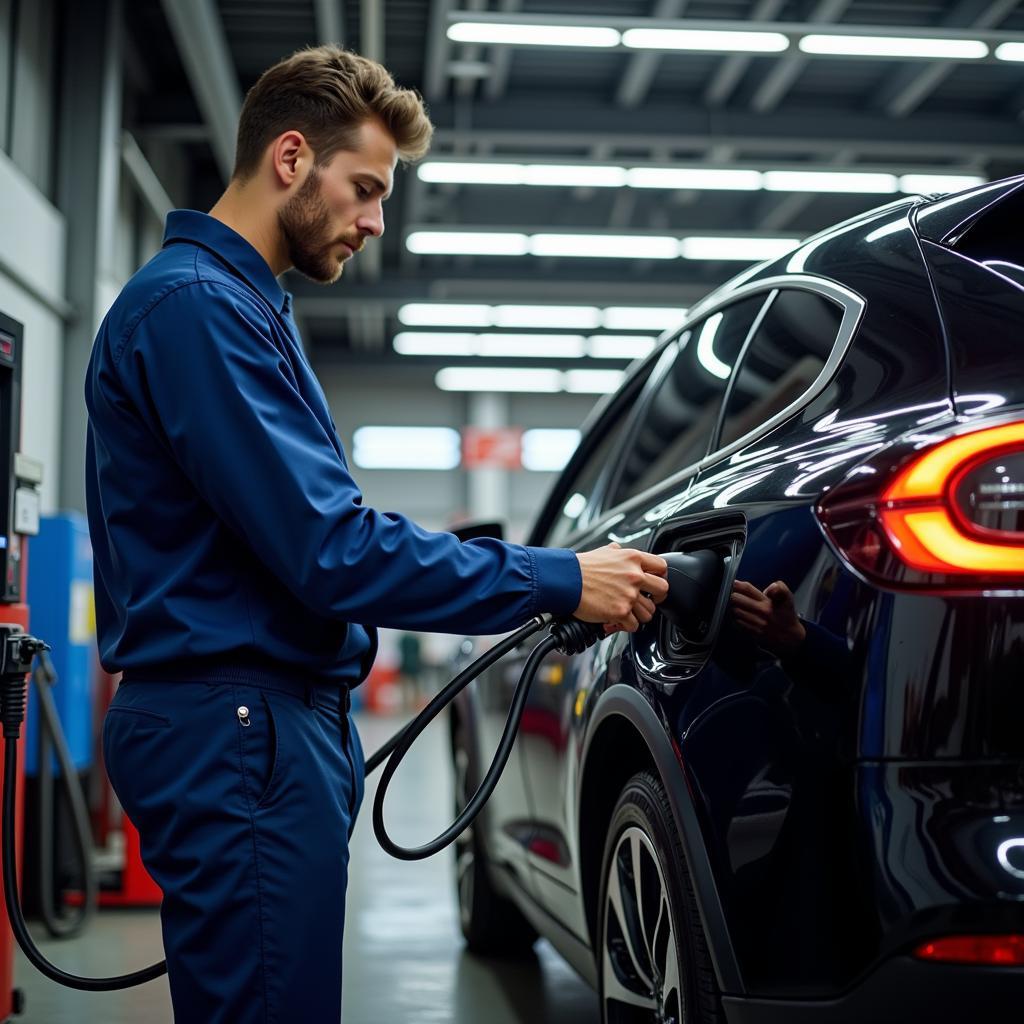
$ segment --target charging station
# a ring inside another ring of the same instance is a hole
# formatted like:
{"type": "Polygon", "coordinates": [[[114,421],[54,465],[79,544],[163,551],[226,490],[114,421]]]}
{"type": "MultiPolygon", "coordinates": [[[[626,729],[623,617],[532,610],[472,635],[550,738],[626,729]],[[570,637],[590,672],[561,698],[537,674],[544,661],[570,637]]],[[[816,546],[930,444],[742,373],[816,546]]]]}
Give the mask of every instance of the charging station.
{"type": "MultiPolygon", "coordinates": [[[[24,537],[39,532],[39,486],[43,477],[41,464],[19,453],[21,430],[21,386],[23,335],[22,324],[0,312],[0,455],[4,467],[0,474],[0,601],[0,620],[29,629],[29,609],[26,598],[27,564],[27,545],[24,537]]],[[[0,1019],[5,1021],[23,1010],[24,997],[14,984],[14,938],[5,914],[0,924],[0,1019]]],[[[19,751],[17,778],[16,831],[19,838],[23,831],[24,797],[24,751],[19,751]]],[[[17,858],[20,868],[22,853],[19,841],[17,858]]]]}

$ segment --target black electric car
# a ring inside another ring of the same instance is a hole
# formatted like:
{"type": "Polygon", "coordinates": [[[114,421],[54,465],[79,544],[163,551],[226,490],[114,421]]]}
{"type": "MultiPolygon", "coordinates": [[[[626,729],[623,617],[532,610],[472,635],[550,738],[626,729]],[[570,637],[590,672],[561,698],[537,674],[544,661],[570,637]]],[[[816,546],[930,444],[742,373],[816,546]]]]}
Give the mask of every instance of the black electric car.
{"type": "MultiPolygon", "coordinates": [[[[755,267],[708,296],[596,412],[532,529],[529,543],[587,550],[614,541],[651,551],[688,553],[699,598],[677,625],[660,614],[634,634],[615,633],[576,657],[548,656],[534,683],[513,757],[483,815],[457,846],[457,883],[463,930],[470,949],[488,953],[522,952],[541,933],[598,989],[604,1022],[973,1022],[1024,1019],[1024,181],[1022,176],[951,196],[906,198],[822,232],[776,262],[755,267]],[[740,586],[762,592],[778,580],[788,587],[803,639],[783,647],[737,622],[732,595],[740,586]]],[[[459,696],[450,721],[458,806],[471,796],[493,750],[531,640],[459,696]]]]}

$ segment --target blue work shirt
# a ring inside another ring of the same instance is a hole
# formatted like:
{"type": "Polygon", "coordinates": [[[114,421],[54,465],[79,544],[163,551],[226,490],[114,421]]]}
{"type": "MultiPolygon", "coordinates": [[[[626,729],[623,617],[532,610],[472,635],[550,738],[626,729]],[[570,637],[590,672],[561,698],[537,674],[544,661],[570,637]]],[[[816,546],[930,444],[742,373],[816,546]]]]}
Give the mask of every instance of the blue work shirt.
{"type": "Polygon", "coordinates": [[[131,278],[104,319],[95,342],[85,383],[89,420],[86,463],[88,516],[94,551],[97,628],[102,663],[108,670],[228,679],[239,669],[300,673],[325,682],[358,682],[368,671],[376,650],[376,626],[471,634],[506,633],[540,611],[570,615],[581,600],[581,575],[575,553],[479,539],[463,542],[450,533],[427,531],[401,515],[368,509],[351,474],[321,387],[301,350],[287,295],[260,254],[241,236],[209,215],[183,209],[169,214],[162,250],[131,278]]]}

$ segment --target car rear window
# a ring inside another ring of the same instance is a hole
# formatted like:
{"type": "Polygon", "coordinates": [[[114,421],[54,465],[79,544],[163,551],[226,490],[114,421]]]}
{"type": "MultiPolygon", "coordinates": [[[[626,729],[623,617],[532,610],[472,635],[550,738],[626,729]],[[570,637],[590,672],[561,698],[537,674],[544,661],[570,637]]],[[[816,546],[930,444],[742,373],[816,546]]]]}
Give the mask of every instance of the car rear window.
{"type": "Polygon", "coordinates": [[[1024,288],[1024,189],[1019,189],[993,206],[972,222],[970,226],[957,237],[946,241],[947,247],[979,263],[1024,288]]]}

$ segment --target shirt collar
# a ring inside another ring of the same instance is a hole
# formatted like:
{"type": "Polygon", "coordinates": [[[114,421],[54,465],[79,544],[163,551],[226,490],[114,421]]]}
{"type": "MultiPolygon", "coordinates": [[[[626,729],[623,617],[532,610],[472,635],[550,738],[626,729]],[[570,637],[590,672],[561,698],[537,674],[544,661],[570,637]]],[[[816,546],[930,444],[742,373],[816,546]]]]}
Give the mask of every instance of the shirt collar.
{"type": "Polygon", "coordinates": [[[175,241],[188,241],[199,245],[212,252],[257,290],[276,311],[286,314],[290,310],[291,298],[280,285],[263,256],[244,238],[221,221],[202,212],[183,209],[168,213],[163,242],[164,247],[175,241]]]}

